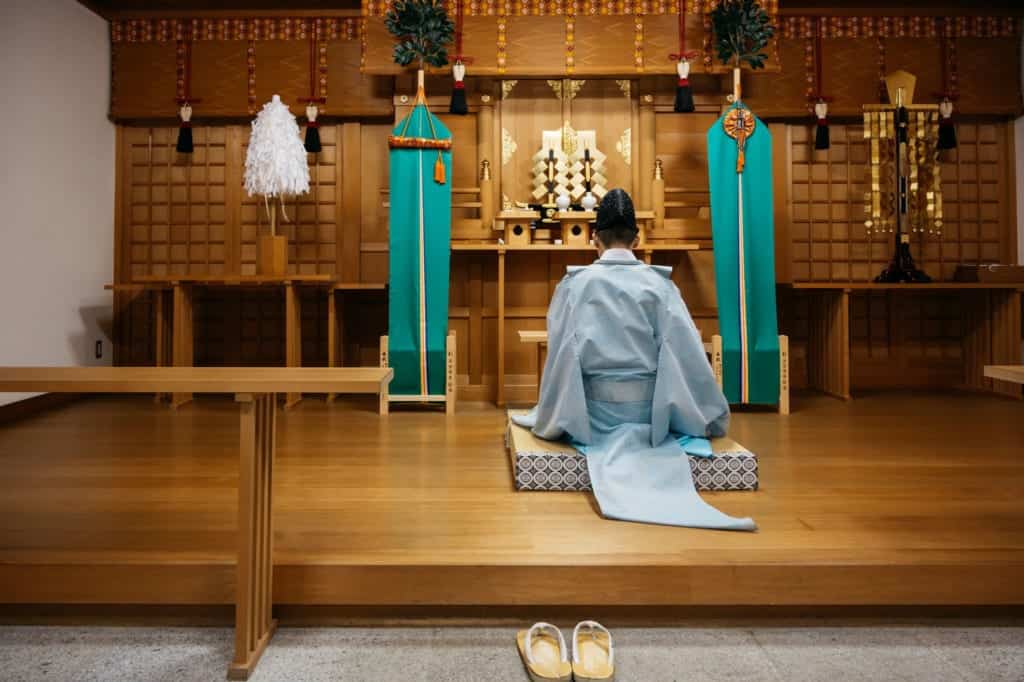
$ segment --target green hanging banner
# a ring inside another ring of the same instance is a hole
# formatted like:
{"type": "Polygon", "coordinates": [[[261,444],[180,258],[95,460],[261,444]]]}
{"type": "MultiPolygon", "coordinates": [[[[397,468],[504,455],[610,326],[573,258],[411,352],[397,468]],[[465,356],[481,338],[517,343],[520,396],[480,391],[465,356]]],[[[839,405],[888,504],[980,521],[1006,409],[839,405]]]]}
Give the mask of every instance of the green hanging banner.
{"type": "Polygon", "coordinates": [[[742,104],[732,105],[714,124],[707,134],[713,245],[720,330],[723,349],[723,389],[730,403],[777,404],[780,392],[778,328],[775,289],[771,138],[768,127],[742,104]]]}
{"type": "Polygon", "coordinates": [[[438,118],[429,112],[421,89],[411,113],[395,127],[389,142],[390,181],[389,244],[389,310],[388,349],[389,365],[395,370],[389,391],[396,395],[444,395],[448,314],[451,211],[451,134],[438,118]]]}

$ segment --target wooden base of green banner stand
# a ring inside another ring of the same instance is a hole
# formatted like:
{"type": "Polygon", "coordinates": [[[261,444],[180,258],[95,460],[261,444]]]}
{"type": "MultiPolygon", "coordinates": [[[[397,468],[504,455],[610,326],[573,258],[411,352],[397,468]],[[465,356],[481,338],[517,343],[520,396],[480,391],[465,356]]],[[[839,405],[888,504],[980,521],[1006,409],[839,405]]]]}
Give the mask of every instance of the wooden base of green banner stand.
{"type": "MultiPolygon", "coordinates": [[[[381,415],[388,415],[390,402],[420,403],[444,403],[446,414],[453,414],[455,409],[456,395],[456,338],[454,333],[449,333],[446,339],[445,394],[395,395],[385,391],[381,393],[379,411],[381,415]]],[[[388,367],[388,336],[380,336],[380,367],[388,367]]]]}
{"type": "MultiPolygon", "coordinates": [[[[789,350],[788,335],[778,335],[779,347],[779,385],[780,389],[778,401],[778,414],[790,414],[789,387],[789,350]]],[[[724,370],[722,337],[715,334],[712,338],[711,350],[713,371],[717,382],[720,388],[723,384],[724,370]]]]}

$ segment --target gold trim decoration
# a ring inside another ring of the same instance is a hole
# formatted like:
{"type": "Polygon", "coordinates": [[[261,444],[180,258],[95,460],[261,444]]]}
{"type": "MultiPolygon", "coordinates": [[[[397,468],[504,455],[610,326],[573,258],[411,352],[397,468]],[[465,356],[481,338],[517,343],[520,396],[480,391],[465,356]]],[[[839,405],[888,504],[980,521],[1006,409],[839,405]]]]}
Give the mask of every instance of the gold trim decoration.
{"type": "Polygon", "coordinates": [[[631,128],[626,128],[621,135],[616,144],[616,149],[622,156],[627,166],[631,166],[631,128]]]}
{"type": "Polygon", "coordinates": [[[571,126],[570,121],[565,120],[562,127],[562,151],[568,156],[575,154],[577,147],[577,137],[575,129],[571,126]]]}
{"type": "Polygon", "coordinates": [[[566,96],[569,101],[573,100],[585,83],[585,80],[560,79],[561,80],[547,80],[546,82],[553,91],[555,95],[560,101],[566,96]],[[563,87],[567,82],[568,88],[563,87]]]}
{"type": "Polygon", "coordinates": [[[496,24],[497,35],[496,44],[496,60],[497,70],[499,74],[505,73],[507,61],[507,20],[505,12],[505,6],[501,5],[496,24]]]}
{"type": "Polygon", "coordinates": [[[506,165],[511,159],[516,152],[518,147],[510,132],[505,128],[503,127],[501,131],[502,141],[502,166],[506,165]]]}
{"type": "Polygon", "coordinates": [[[410,149],[432,149],[447,150],[452,148],[452,139],[438,139],[418,137],[409,137],[398,135],[393,135],[388,137],[388,144],[391,149],[399,148],[410,149]]]}
{"type": "Polygon", "coordinates": [[[248,89],[247,93],[248,113],[253,116],[257,111],[256,92],[256,69],[255,40],[249,40],[247,47],[247,79],[248,89]]]}
{"type": "Polygon", "coordinates": [[[510,97],[511,93],[515,86],[518,82],[518,80],[501,80],[501,86],[502,100],[506,99],[510,97]]]}
{"type": "Polygon", "coordinates": [[[645,67],[644,58],[644,14],[639,10],[634,16],[634,59],[635,67],[637,72],[643,72],[645,67]]]}
{"type": "Polygon", "coordinates": [[[615,80],[616,84],[618,85],[624,96],[628,99],[631,97],[631,81],[627,79],[628,80],[615,80]]]}
{"type": "Polygon", "coordinates": [[[566,72],[571,75],[575,69],[575,14],[567,14],[565,18],[565,58],[566,72]]]}

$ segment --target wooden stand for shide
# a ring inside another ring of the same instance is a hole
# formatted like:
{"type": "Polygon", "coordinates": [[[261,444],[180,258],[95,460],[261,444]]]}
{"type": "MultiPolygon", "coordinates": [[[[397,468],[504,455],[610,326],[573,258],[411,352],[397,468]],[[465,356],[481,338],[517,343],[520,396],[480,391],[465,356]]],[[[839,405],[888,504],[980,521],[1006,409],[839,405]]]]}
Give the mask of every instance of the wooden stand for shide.
{"type": "Polygon", "coordinates": [[[283,276],[287,274],[287,258],[288,246],[287,237],[276,233],[277,215],[277,204],[271,204],[270,217],[270,234],[257,236],[257,274],[267,276],[283,276]]]}

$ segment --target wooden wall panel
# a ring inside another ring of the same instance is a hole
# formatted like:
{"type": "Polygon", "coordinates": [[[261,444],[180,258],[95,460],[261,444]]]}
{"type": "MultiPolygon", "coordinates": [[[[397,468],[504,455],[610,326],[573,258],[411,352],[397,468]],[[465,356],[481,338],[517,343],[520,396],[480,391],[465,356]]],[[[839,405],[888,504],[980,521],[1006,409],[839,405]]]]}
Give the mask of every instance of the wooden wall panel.
{"type": "Polygon", "coordinates": [[[752,110],[762,117],[769,116],[810,116],[806,98],[807,89],[804,39],[778,39],[781,70],[776,73],[766,73],[744,79],[742,96],[752,110]]]}
{"type": "Polygon", "coordinates": [[[178,108],[176,103],[177,87],[176,44],[172,42],[124,43],[112,45],[112,77],[110,115],[115,118],[158,118],[176,117],[178,108]]]}
{"type": "Polygon", "coordinates": [[[890,38],[885,41],[885,63],[886,71],[904,70],[916,76],[915,94],[914,101],[918,103],[933,102],[937,101],[937,94],[945,91],[947,86],[943,83],[942,64],[943,57],[941,39],[937,38],[890,38]]]}
{"type": "Polygon", "coordinates": [[[255,98],[257,109],[261,108],[268,101],[277,93],[295,116],[304,116],[305,106],[299,99],[309,97],[310,91],[309,45],[308,41],[290,40],[254,41],[255,49],[255,98]]]}
{"type": "MultiPolygon", "coordinates": [[[[846,38],[823,39],[823,87],[825,94],[834,98],[829,105],[829,116],[861,116],[864,103],[879,102],[879,70],[877,59],[876,41],[846,38]]],[[[889,64],[888,46],[896,40],[886,39],[886,73],[897,69],[889,64]]],[[[902,42],[915,44],[922,41],[908,40],[902,42]]],[[[806,91],[803,96],[806,103],[806,91]]]]}
{"type": "Polygon", "coordinates": [[[130,209],[125,219],[130,245],[127,261],[131,275],[200,274],[224,273],[227,254],[225,246],[227,219],[225,201],[226,129],[222,127],[197,127],[193,129],[195,152],[191,155],[180,155],[174,150],[177,128],[131,128],[126,130],[125,151],[131,158],[131,166],[124,190],[130,198],[130,209]]]}
{"type": "Polygon", "coordinates": [[[323,107],[323,116],[385,116],[389,117],[393,115],[393,79],[388,77],[372,76],[360,72],[361,49],[359,41],[330,41],[327,45],[327,55],[328,69],[327,102],[323,107]]]}
{"type": "Polygon", "coordinates": [[[192,45],[192,96],[200,101],[193,106],[195,118],[218,117],[239,117],[249,115],[248,88],[247,41],[200,41],[192,45]]]}
{"type": "MultiPolygon", "coordinates": [[[[704,240],[709,245],[711,236],[710,213],[710,200],[706,138],[707,132],[717,119],[718,113],[696,113],[683,116],[672,113],[656,113],[655,118],[655,156],[662,160],[666,190],[666,218],[664,231],[651,235],[660,239],[704,240]]],[[[646,181],[647,175],[641,175],[642,181],[646,181]]]]}
{"type": "Polygon", "coordinates": [[[634,62],[635,47],[633,37],[635,28],[633,16],[602,17],[598,16],[577,16],[574,21],[574,68],[572,72],[574,77],[595,76],[605,76],[610,73],[620,72],[623,65],[629,65],[634,62]]]}
{"type": "Polygon", "coordinates": [[[1019,115],[1021,108],[1020,80],[1016,76],[1021,70],[1018,38],[960,38],[955,41],[958,66],[958,81],[960,98],[957,103],[958,110],[965,113],[1019,115]]]}
{"type": "Polygon", "coordinates": [[[607,179],[607,189],[618,187],[632,193],[633,182],[631,163],[632,149],[632,117],[634,97],[632,82],[628,80],[589,79],[585,81],[575,98],[571,101],[570,120],[575,130],[592,130],[596,132],[598,149],[606,155],[605,172],[607,179]]]}
{"type": "Polygon", "coordinates": [[[346,233],[355,229],[360,236],[360,267],[363,281],[385,283],[388,279],[388,214],[384,206],[387,195],[381,191],[388,188],[389,176],[388,148],[385,140],[393,127],[389,124],[362,125],[360,133],[361,176],[360,180],[361,216],[360,226],[346,226],[346,233]]]}
{"type": "Polygon", "coordinates": [[[507,63],[516,65],[515,74],[525,76],[548,76],[565,74],[566,54],[565,16],[517,16],[507,18],[507,63]]]}

